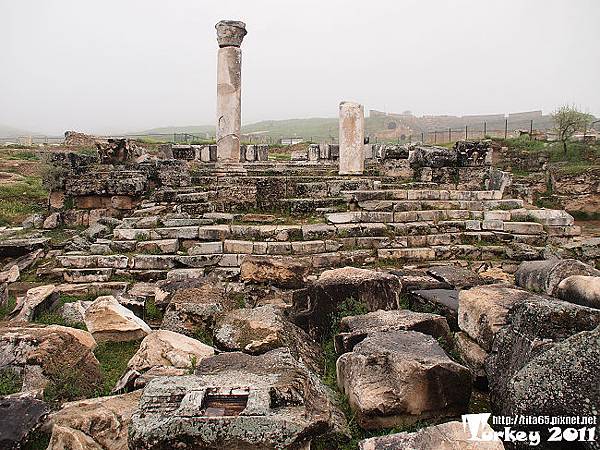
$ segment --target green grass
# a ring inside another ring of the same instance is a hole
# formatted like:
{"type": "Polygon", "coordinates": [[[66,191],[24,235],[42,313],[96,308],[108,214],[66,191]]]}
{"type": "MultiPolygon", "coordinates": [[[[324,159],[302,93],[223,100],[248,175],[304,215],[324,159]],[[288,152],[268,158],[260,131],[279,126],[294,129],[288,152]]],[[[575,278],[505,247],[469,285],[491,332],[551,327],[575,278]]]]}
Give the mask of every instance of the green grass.
{"type": "Polygon", "coordinates": [[[21,375],[16,371],[10,368],[5,368],[0,371],[0,396],[9,395],[20,391],[21,389],[23,380],[21,375]]]}
{"type": "Polygon", "coordinates": [[[290,161],[291,159],[291,154],[289,153],[270,153],[269,156],[269,160],[280,161],[290,161]]]}
{"type": "Polygon", "coordinates": [[[156,306],[154,299],[148,299],[145,303],[145,317],[150,320],[157,321],[162,320],[163,316],[163,312],[156,306]]]}
{"type": "Polygon", "coordinates": [[[40,213],[46,211],[46,202],[48,193],[42,185],[42,180],[38,177],[26,177],[24,181],[4,185],[0,185],[0,225],[18,225],[29,215],[35,213],[40,213]]]}
{"type": "Polygon", "coordinates": [[[6,160],[16,160],[35,161],[39,161],[40,157],[33,151],[23,150],[25,151],[10,151],[8,152],[4,151],[0,153],[0,158],[6,160]]]}
{"type": "Polygon", "coordinates": [[[136,353],[139,348],[141,341],[131,341],[129,342],[107,342],[99,343],[94,353],[100,364],[101,370],[103,377],[103,389],[95,394],[98,396],[105,396],[110,395],[111,391],[119,379],[125,371],[129,360],[136,353]]]}
{"type": "Polygon", "coordinates": [[[10,312],[12,312],[16,305],[16,298],[12,295],[10,295],[7,300],[4,304],[0,305],[0,320],[4,319],[10,312]]]}

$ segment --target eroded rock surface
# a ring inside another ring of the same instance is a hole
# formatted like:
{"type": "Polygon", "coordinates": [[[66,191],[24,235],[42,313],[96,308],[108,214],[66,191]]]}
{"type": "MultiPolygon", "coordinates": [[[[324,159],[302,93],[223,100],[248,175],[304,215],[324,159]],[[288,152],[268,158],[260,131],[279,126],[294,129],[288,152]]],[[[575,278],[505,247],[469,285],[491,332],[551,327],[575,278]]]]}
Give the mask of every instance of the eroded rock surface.
{"type": "Polygon", "coordinates": [[[37,429],[41,426],[43,420],[50,411],[49,406],[42,401],[28,396],[15,396],[11,397],[0,397],[0,448],[8,450],[24,448],[37,429]]]}
{"type": "Polygon", "coordinates": [[[302,287],[309,270],[308,265],[293,258],[285,257],[273,258],[275,257],[245,256],[240,267],[240,279],[244,281],[258,283],[265,283],[286,288],[298,288],[302,287]]]}
{"type": "MultiPolygon", "coordinates": [[[[496,411],[509,414],[517,407],[513,399],[515,378],[541,355],[543,355],[559,343],[580,332],[593,330],[600,325],[600,310],[585,307],[549,298],[535,297],[520,302],[513,307],[508,318],[509,325],[500,330],[496,336],[490,356],[486,360],[486,370],[489,380],[491,399],[496,411]]],[[[575,359],[582,357],[589,363],[585,358],[594,354],[594,339],[584,340],[590,344],[589,352],[571,355],[575,359]]],[[[589,378],[587,382],[579,386],[583,393],[590,389],[592,384],[598,385],[597,371],[596,378],[589,378]]],[[[563,361],[555,361],[556,367],[563,365],[563,361]]],[[[546,395],[555,395],[555,391],[550,391],[546,395]]],[[[562,352],[568,347],[560,346],[562,352]]]]}

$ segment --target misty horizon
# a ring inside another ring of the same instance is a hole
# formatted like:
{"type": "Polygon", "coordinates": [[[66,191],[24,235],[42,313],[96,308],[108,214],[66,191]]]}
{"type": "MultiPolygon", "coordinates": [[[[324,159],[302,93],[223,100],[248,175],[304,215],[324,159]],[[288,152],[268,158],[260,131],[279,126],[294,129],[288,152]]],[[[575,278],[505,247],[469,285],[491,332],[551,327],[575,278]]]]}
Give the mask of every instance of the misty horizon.
{"type": "Polygon", "coordinates": [[[415,115],[464,115],[497,114],[541,110],[547,115],[562,104],[572,104],[596,116],[600,113],[600,93],[597,88],[600,71],[596,48],[600,32],[596,25],[600,4],[591,0],[514,1],[480,2],[464,0],[450,4],[439,1],[376,1],[365,5],[339,1],[323,2],[230,1],[208,2],[179,1],[174,5],[159,1],[95,2],[25,0],[0,3],[0,14],[6,21],[0,32],[5,69],[0,76],[0,124],[37,133],[59,134],[69,129],[98,134],[134,132],[160,127],[206,126],[214,123],[216,96],[216,22],[225,18],[245,21],[248,31],[242,47],[242,124],[264,121],[309,118],[336,118],[340,100],[355,100],[366,108],[395,113],[411,110],[415,115]]]}

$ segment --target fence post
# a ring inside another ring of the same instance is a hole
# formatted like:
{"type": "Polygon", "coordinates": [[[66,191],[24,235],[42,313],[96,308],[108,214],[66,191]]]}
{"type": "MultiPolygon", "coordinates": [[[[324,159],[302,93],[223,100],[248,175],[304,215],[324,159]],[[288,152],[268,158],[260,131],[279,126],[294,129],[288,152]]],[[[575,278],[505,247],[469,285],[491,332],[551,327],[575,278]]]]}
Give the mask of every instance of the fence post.
{"type": "Polygon", "coordinates": [[[434,130],[434,144],[438,143],[437,142],[437,131],[434,130]]]}
{"type": "Polygon", "coordinates": [[[531,119],[530,122],[530,134],[529,132],[530,139],[533,139],[532,135],[533,131],[533,119],[531,119]]]}
{"type": "Polygon", "coordinates": [[[468,125],[465,125],[465,140],[469,139],[468,138],[468,125]]]}
{"type": "Polygon", "coordinates": [[[504,139],[507,139],[507,135],[508,123],[508,119],[505,119],[505,126],[504,139]]]}
{"type": "Polygon", "coordinates": [[[449,128],[448,131],[448,139],[449,143],[452,141],[451,136],[451,128],[449,128]]]}
{"type": "Polygon", "coordinates": [[[422,137],[421,142],[424,143],[424,132],[421,133],[421,139],[422,137]]]}
{"type": "Polygon", "coordinates": [[[484,140],[487,134],[487,122],[484,121],[484,136],[483,134],[484,140]]]}

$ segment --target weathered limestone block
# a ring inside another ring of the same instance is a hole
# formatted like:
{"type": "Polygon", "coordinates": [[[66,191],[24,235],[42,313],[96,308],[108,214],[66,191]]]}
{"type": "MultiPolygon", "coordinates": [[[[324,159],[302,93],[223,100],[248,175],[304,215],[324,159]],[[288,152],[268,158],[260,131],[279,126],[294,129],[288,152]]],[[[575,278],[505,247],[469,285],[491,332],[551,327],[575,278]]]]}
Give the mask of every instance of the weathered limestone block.
{"type": "Polygon", "coordinates": [[[468,369],[454,362],[447,356],[434,338],[417,332],[409,331],[393,331],[372,334],[354,347],[353,351],[342,355],[337,362],[337,376],[339,388],[348,396],[349,404],[356,414],[357,421],[363,429],[378,429],[411,424],[419,420],[436,419],[456,416],[466,411],[471,393],[471,375],[468,369]]]}
{"type": "Polygon", "coordinates": [[[242,261],[240,268],[241,269],[240,278],[243,281],[257,283],[264,283],[287,288],[299,288],[303,286],[306,275],[308,274],[309,268],[307,264],[294,258],[273,256],[269,257],[257,256],[245,256],[242,261]]]}
{"type": "Polygon", "coordinates": [[[214,340],[217,347],[226,351],[241,351],[253,355],[262,354],[274,349],[287,346],[293,356],[316,373],[322,372],[322,356],[319,346],[307,335],[305,331],[285,319],[273,305],[267,305],[254,308],[247,308],[237,309],[224,313],[217,318],[214,329],[214,340]]]}
{"type": "Polygon", "coordinates": [[[22,391],[38,393],[48,386],[57,383],[63,385],[66,377],[73,382],[78,382],[78,390],[71,393],[77,397],[91,396],[95,390],[100,388],[102,381],[102,376],[99,363],[93,354],[96,344],[91,334],[82,330],[57,325],[43,326],[29,325],[31,326],[20,326],[0,327],[0,369],[14,369],[22,374],[23,382],[22,391]]]}
{"type": "Polygon", "coordinates": [[[171,286],[163,286],[163,288],[174,292],[168,303],[162,321],[161,328],[193,337],[200,335],[209,337],[212,333],[215,316],[224,310],[227,302],[227,298],[223,286],[215,283],[206,283],[193,281],[174,281],[171,286]]]}
{"type": "Polygon", "coordinates": [[[55,292],[55,285],[52,284],[48,285],[44,285],[32,288],[27,291],[24,297],[17,298],[17,302],[15,307],[8,317],[12,322],[31,321],[37,317],[42,311],[50,309],[57,300],[58,296],[55,292]]]}
{"type": "Polygon", "coordinates": [[[344,317],[339,324],[340,333],[335,336],[335,347],[338,354],[352,351],[353,347],[374,332],[394,331],[414,331],[433,336],[434,338],[449,339],[451,334],[446,319],[442,316],[436,314],[415,312],[404,310],[380,310],[362,315],[344,317]]]}
{"type": "Polygon", "coordinates": [[[357,103],[349,102],[340,102],[339,108],[339,175],[361,175],[364,171],[364,163],[365,159],[364,152],[364,110],[363,106],[357,103]]]}
{"type": "Polygon", "coordinates": [[[485,371],[485,359],[488,353],[469,337],[467,333],[461,331],[454,334],[454,347],[464,363],[471,371],[473,375],[475,384],[481,388],[485,388],[487,385],[487,377],[485,371]]]}
{"type": "Polygon", "coordinates": [[[143,320],[139,318],[130,310],[123,306],[112,296],[100,296],[86,310],[84,315],[85,325],[96,341],[102,342],[105,341],[118,342],[142,339],[151,332],[150,328],[143,320]]]}
{"type": "Polygon", "coordinates": [[[376,271],[351,267],[342,268],[324,271],[316,282],[311,284],[305,297],[295,299],[293,308],[290,314],[292,321],[307,331],[315,338],[319,338],[329,331],[331,324],[331,317],[343,303],[352,300],[363,305],[370,311],[395,309],[399,308],[399,295],[401,291],[401,285],[399,279],[393,275],[376,271]]]}
{"type": "Polygon", "coordinates": [[[449,265],[444,265],[442,266],[436,266],[430,267],[426,272],[435,278],[446,283],[455,288],[467,288],[488,283],[476,273],[460,267],[449,265]]]}
{"type": "MultiPolygon", "coordinates": [[[[456,421],[452,421],[438,425],[426,427],[412,433],[404,432],[366,439],[359,442],[359,450],[398,450],[402,449],[413,450],[431,450],[435,449],[444,450],[504,450],[504,446],[502,442],[498,440],[489,442],[471,440],[471,434],[464,426],[462,422],[456,421]]],[[[487,435],[491,436],[494,431],[486,422],[477,432],[480,438],[487,435]]]]}
{"type": "Polygon", "coordinates": [[[197,340],[181,334],[166,330],[158,330],[152,332],[143,339],[137,352],[128,362],[126,372],[116,384],[114,391],[118,391],[124,388],[141,388],[149,379],[148,372],[159,372],[163,368],[172,368],[181,369],[181,375],[186,374],[204,359],[214,355],[214,348],[197,340]],[[139,377],[146,373],[142,384],[139,377]]]}
{"type": "Polygon", "coordinates": [[[259,356],[252,356],[237,352],[225,353],[206,359],[197,367],[195,375],[183,377],[163,377],[152,380],[145,388],[141,398],[139,410],[134,413],[129,431],[129,448],[142,448],[152,450],[176,448],[179,442],[193,442],[195,448],[236,448],[253,449],[282,448],[297,450],[309,448],[311,440],[322,435],[340,436],[346,433],[346,424],[343,413],[332,403],[330,390],[285,349],[278,349],[259,356]]]}
{"type": "Polygon", "coordinates": [[[48,450],[81,449],[95,449],[128,450],[128,428],[131,421],[131,416],[138,405],[141,394],[141,390],[121,395],[88,399],[64,404],[60,410],[52,413],[44,423],[43,431],[51,434],[48,450]]]}
{"type": "Polygon", "coordinates": [[[44,419],[50,411],[50,407],[42,401],[29,396],[6,396],[0,398],[0,410],[3,412],[0,415],[0,448],[5,449],[15,449],[28,448],[27,444],[41,426],[44,419]]]}
{"type": "Polygon", "coordinates": [[[590,331],[600,325],[600,310],[577,305],[550,298],[536,296],[520,301],[514,305],[508,318],[509,325],[504,327],[496,336],[491,354],[486,360],[486,371],[488,375],[492,401],[497,411],[510,411],[513,405],[508,399],[507,395],[514,375],[539,356],[567,338],[583,331],[590,331]]]}
{"type": "Polygon", "coordinates": [[[573,275],[562,280],[559,284],[556,290],[555,295],[562,300],[573,303],[598,309],[600,309],[600,277],[580,275],[573,275]]]}
{"type": "Polygon", "coordinates": [[[560,282],[569,276],[576,275],[600,276],[600,271],[580,261],[573,259],[551,259],[542,261],[526,261],[521,263],[515,274],[515,281],[517,285],[528,290],[553,296],[560,282]]]}
{"type": "Polygon", "coordinates": [[[490,352],[495,334],[508,323],[508,313],[510,309],[516,302],[534,297],[530,292],[501,285],[487,285],[459,291],[458,320],[459,328],[466,333],[479,345],[486,351],[490,352]]]}
{"type": "MultiPolygon", "coordinates": [[[[489,382],[491,399],[494,413],[503,415],[526,414],[558,416],[576,416],[595,415],[599,407],[599,372],[600,340],[598,327],[600,323],[600,310],[585,307],[554,299],[537,297],[517,303],[512,309],[509,318],[510,325],[505,327],[497,334],[491,354],[486,360],[486,370],[489,382]]],[[[542,442],[547,441],[542,434],[542,442]]]]}

